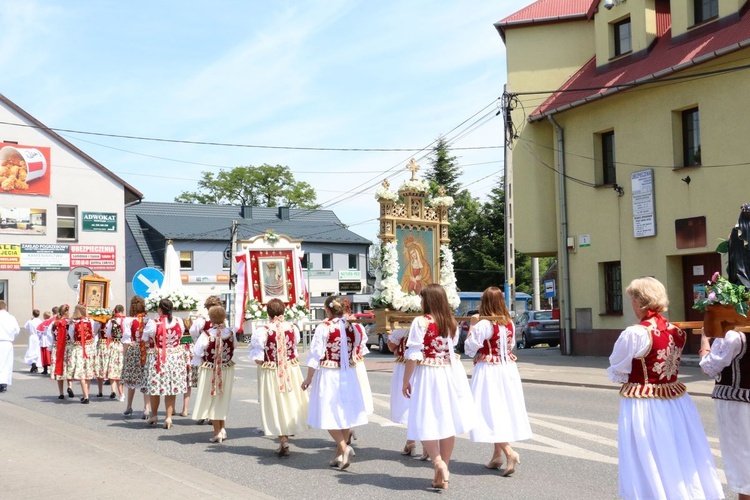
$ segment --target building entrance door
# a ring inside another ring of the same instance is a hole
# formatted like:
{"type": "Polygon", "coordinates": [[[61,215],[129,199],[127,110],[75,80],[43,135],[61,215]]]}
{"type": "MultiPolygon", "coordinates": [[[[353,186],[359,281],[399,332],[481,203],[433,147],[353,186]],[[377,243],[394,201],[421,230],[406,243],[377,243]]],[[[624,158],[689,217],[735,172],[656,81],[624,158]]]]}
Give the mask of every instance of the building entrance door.
{"type": "MultiPolygon", "coordinates": [[[[689,255],[683,256],[682,260],[683,268],[683,287],[684,299],[685,321],[702,321],[703,317],[702,313],[693,309],[693,305],[703,292],[703,287],[710,279],[715,272],[721,272],[721,258],[720,254],[714,252],[705,254],[689,255]]],[[[689,335],[684,352],[693,354],[697,353],[700,346],[700,335],[689,335]]]]}

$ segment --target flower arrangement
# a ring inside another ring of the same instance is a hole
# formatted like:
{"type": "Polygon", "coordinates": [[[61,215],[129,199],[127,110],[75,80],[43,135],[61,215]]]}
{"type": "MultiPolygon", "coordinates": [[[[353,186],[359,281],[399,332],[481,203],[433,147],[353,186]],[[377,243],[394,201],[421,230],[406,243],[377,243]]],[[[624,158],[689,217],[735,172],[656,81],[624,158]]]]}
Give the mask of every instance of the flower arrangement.
{"type": "Polygon", "coordinates": [[[443,286],[447,296],[448,302],[452,309],[456,310],[460,304],[460,297],[458,296],[454,268],[453,264],[454,260],[453,253],[448,244],[443,244],[440,248],[441,257],[440,280],[440,285],[443,286]]]}
{"type": "MultiPolygon", "coordinates": [[[[244,319],[250,321],[262,321],[269,320],[266,306],[254,299],[249,299],[246,305],[244,319]]],[[[305,319],[309,314],[309,310],[304,299],[299,298],[296,303],[285,308],[284,317],[286,321],[296,322],[305,319]]]]}
{"type": "Polygon", "coordinates": [[[394,202],[398,200],[398,194],[392,191],[385,186],[381,186],[376,189],[375,194],[375,199],[378,201],[390,201],[394,202]]]}
{"type": "Polygon", "coordinates": [[[147,311],[157,311],[159,302],[164,298],[168,299],[172,302],[174,311],[189,311],[196,310],[200,300],[195,296],[188,292],[174,290],[167,293],[160,290],[149,295],[145,300],[147,311]]]}
{"type": "Polygon", "coordinates": [[[88,306],[87,311],[88,316],[111,316],[112,314],[111,310],[107,308],[95,307],[89,307],[88,306]]]}
{"type": "Polygon", "coordinates": [[[279,237],[278,236],[274,231],[269,229],[264,233],[263,240],[272,245],[278,242],[279,241],[279,237]]]}
{"type": "Polygon", "coordinates": [[[402,183],[399,187],[398,191],[416,191],[424,193],[428,192],[430,189],[430,185],[428,181],[422,180],[407,180],[402,183]]]}
{"type": "Polygon", "coordinates": [[[450,196],[441,196],[432,198],[430,204],[434,207],[444,207],[449,208],[454,205],[454,198],[450,196]]]}
{"type": "Polygon", "coordinates": [[[732,305],[737,313],[746,317],[750,306],[750,290],[743,285],[734,285],[716,271],[705,287],[706,297],[695,302],[693,308],[701,312],[705,313],[708,306],[715,305],[732,305]]]}

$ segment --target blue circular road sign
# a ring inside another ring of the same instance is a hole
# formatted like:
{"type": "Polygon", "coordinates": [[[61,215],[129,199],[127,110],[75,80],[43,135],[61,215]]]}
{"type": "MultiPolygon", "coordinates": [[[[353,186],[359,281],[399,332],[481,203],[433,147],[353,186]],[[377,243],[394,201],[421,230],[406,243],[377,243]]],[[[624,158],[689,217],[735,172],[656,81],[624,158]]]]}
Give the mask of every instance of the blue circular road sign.
{"type": "Polygon", "coordinates": [[[164,281],[164,275],[159,269],[149,267],[138,270],[133,277],[132,283],[132,287],[135,294],[145,298],[149,296],[152,293],[159,290],[164,281]]]}

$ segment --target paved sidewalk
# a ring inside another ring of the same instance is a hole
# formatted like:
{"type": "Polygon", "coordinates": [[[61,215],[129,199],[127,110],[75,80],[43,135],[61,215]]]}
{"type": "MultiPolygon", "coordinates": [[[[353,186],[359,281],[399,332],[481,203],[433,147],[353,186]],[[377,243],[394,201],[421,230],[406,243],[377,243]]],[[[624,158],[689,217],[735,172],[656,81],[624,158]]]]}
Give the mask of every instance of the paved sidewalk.
{"type": "Polygon", "coordinates": [[[3,498],[45,499],[56,498],[94,498],[101,499],[158,497],[164,499],[242,498],[263,499],[273,498],[260,492],[220,478],[203,470],[127,443],[103,438],[97,432],[78,427],[7,402],[0,400],[0,448],[0,481],[3,498]]]}

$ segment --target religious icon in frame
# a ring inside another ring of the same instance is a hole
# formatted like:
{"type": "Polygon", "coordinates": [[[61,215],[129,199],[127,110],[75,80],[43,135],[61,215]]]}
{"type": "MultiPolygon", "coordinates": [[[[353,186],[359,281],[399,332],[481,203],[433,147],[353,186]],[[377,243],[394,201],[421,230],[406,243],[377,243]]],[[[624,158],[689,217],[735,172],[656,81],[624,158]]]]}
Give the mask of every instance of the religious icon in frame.
{"type": "Polygon", "coordinates": [[[109,292],[110,280],[96,274],[85,276],[80,279],[79,292],[79,302],[89,308],[108,308],[109,292]]]}

